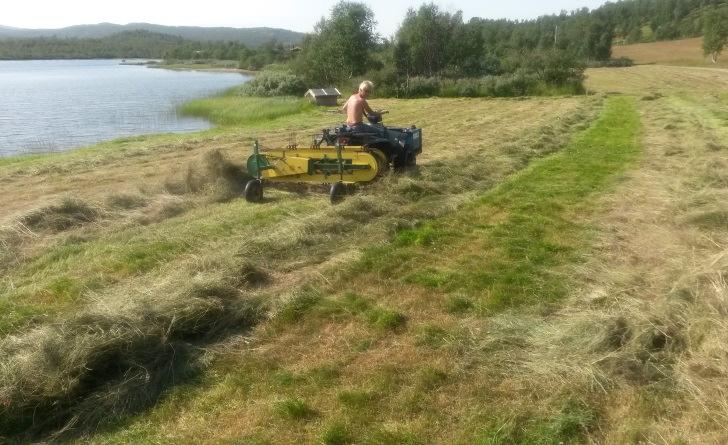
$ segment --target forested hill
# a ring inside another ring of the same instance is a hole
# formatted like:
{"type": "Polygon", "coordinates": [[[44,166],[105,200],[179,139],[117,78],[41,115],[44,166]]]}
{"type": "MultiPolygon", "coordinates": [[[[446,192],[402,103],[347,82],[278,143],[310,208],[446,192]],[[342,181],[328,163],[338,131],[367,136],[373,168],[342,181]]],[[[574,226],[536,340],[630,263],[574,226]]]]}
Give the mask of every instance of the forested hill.
{"type": "Polygon", "coordinates": [[[621,43],[633,43],[675,39],[702,36],[705,17],[709,15],[712,9],[719,5],[728,6],[728,1],[724,0],[628,0],[615,3],[609,3],[591,12],[601,19],[607,21],[614,26],[615,40],[621,43]]]}
{"type": "Polygon", "coordinates": [[[263,27],[251,28],[238,28],[216,27],[168,26],[144,23],[137,23],[122,25],[107,23],[89,25],[80,25],[57,29],[23,29],[0,26],[0,39],[15,38],[23,39],[45,37],[92,39],[99,39],[104,38],[127,31],[143,31],[180,37],[185,39],[199,41],[231,41],[244,44],[250,47],[257,47],[273,39],[286,45],[299,44],[302,40],[305,34],[284,29],[263,27]]]}
{"type": "Polygon", "coordinates": [[[0,39],[0,60],[61,59],[130,58],[183,59],[202,59],[239,60],[254,58],[252,69],[258,69],[261,64],[269,63],[274,59],[282,59],[287,50],[282,43],[274,41],[267,42],[255,48],[251,48],[241,43],[229,41],[225,42],[203,42],[184,39],[178,36],[144,31],[127,31],[101,38],[70,38],[42,37],[22,39],[0,39]]]}

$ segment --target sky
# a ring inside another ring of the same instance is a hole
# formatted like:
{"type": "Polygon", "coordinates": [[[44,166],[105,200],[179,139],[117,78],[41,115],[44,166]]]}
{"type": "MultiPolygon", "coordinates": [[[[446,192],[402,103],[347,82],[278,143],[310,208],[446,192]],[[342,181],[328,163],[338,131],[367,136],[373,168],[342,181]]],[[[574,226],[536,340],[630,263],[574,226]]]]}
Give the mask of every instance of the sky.
{"type": "MultiPolygon", "coordinates": [[[[0,25],[24,28],[59,28],[73,25],[106,22],[121,24],[143,22],[174,26],[223,26],[243,28],[264,26],[287,29],[309,33],[320,18],[327,15],[336,0],[310,0],[306,1],[282,0],[235,1],[209,0],[202,2],[186,2],[178,0],[33,0],[11,1],[5,1],[0,14],[0,25]]],[[[446,11],[453,12],[461,10],[466,21],[472,17],[525,19],[577,9],[583,7],[595,8],[603,4],[605,0],[523,0],[515,2],[503,0],[435,0],[436,4],[446,11]]],[[[366,4],[373,10],[378,23],[377,30],[384,38],[394,34],[408,8],[417,7],[426,0],[367,0],[366,4]]]]}

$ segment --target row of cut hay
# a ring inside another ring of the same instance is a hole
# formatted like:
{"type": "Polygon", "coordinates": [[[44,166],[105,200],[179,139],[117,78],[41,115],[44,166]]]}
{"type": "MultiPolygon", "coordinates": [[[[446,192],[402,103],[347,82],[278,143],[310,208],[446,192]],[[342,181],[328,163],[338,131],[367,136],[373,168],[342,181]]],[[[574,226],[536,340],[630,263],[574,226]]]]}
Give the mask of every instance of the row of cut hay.
{"type": "MultiPolygon", "coordinates": [[[[196,165],[190,165],[182,177],[175,175],[165,180],[164,187],[167,192],[178,195],[206,191],[211,191],[217,201],[228,200],[241,194],[247,182],[251,178],[242,167],[232,163],[216,148],[205,153],[196,165]]],[[[64,197],[60,202],[32,210],[19,218],[18,223],[32,231],[61,232],[100,220],[104,215],[104,209],[78,198],[64,197]]],[[[106,204],[113,210],[131,210],[144,207],[150,203],[148,199],[138,194],[121,192],[110,194],[106,199],[106,204]]]]}
{"type": "Polygon", "coordinates": [[[260,303],[245,297],[233,287],[213,283],[189,286],[176,296],[158,295],[140,299],[131,307],[118,310],[89,310],[57,323],[37,328],[20,336],[9,336],[0,341],[0,435],[13,435],[29,439],[41,432],[82,433],[120,416],[132,414],[154,403],[169,386],[185,382],[199,371],[202,347],[231,333],[246,331],[257,323],[264,314],[260,303]]]}
{"type": "Polygon", "coordinates": [[[47,234],[51,235],[83,228],[90,225],[112,225],[123,220],[123,216],[136,215],[136,222],[146,225],[179,215],[187,211],[191,203],[183,202],[179,196],[191,193],[204,193],[216,202],[226,201],[241,196],[246,183],[251,178],[242,167],[232,163],[216,148],[205,153],[195,165],[190,165],[183,176],[175,175],[168,177],[162,185],[161,196],[159,190],[153,190],[142,193],[123,191],[109,194],[104,200],[103,204],[68,196],[62,198],[57,202],[34,209],[16,218],[14,223],[0,229],[0,270],[7,269],[17,262],[21,256],[21,251],[39,240],[38,234],[47,234]],[[155,206],[151,205],[154,194],[159,195],[155,206]]]}
{"type": "Polygon", "coordinates": [[[222,202],[241,196],[248,181],[252,178],[243,166],[230,162],[219,149],[212,149],[205,153],[199,163],[195,165],[189,165],[182,174],[174,175],[165,181],[164,186],[169,193],[180,195],[188,193],[195,193],[206,191],[212,194],[215,201],[222,202]]]}

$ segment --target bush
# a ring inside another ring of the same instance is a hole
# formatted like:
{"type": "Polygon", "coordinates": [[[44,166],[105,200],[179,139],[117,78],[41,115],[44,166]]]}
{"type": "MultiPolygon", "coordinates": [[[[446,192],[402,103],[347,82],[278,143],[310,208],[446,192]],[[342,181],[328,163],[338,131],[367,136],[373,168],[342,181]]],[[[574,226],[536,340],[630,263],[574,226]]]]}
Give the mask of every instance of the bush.
{"type": "Polygon", "coordinates": [[[416,98],[437,96],[442,97],[517,97],[529,95],[582,94],[584,90],[582,85],[583,79],[583,71],[579,69],[567,69],[561,70],[556,66],[552,66],[547,69],[542,69],[540,73],[528,71],[522,68],[514,73],[495,76],[486,76],[475,78],[450,79],[435,77],[413,77],[407,81],[401,80],[390,83],[382,83],[376,84],[377,95],[381,97],[416,98]]]}
{"type": "Polygon", "coordinates": [[[240,90],[240,95],[251,96],[302,96],[306,90],[304,79],[289,72],[279,71],[263,71],[243,86],[240,90]]]}
{"type": "Polygon", "coordinates": [[[600,61],[591,61],[586,64],[590,68],[600,68],[604,67],[609,68],[630,67],[634,65],[634,61],[626,57],[620,57],[622,58],[604,60],[600,61]]]}

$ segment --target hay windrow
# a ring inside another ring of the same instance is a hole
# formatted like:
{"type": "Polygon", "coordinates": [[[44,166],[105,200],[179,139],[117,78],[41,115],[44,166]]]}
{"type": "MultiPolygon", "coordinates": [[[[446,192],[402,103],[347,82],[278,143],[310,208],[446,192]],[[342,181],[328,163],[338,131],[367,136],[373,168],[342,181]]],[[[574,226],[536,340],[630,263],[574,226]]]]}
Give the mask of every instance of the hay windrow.
{"type": "Polygon", "coordinates": [[[94,221],[98,219],[100,215],[100,210],[83,200],[67,197],[62,200],[59,204],[50,205],[31,212],[21,218],[20,221],[24,226],[32,230],[47,230],[53,232],[58,232],[81,226],[94,221]]]}
{"type": "Polygon", "coordinates": [[[199,160],[193,164],[188,165],[182,173],[176,172],[164,181],[164,187],[167,192],[177,195],[206,192],[212,195],[214,201],[223,202],[241,196],[246,184],[252,178],[240,165],[230,162],[219,149],[211,149],[203,154],[199,160]]]}
{"type": "Polygon", "coordinates": [[[263,312],[259,303],[244,297],[234,288],[209,284],[192,286],[175,298],[155,297],[120,313],[97,311],[89,311],[56,323],[38,328],[26,334],[7,337],[0,344],[0,433],[32,437],[36,434],[54,431],[76,434],[95,429],[102,423],[117,417],[132,414],[154,403],[171,386],[187,381],[201,370],[199,360],[205,345],[229,334],[248,330],[261,319],[263,312]]]}

